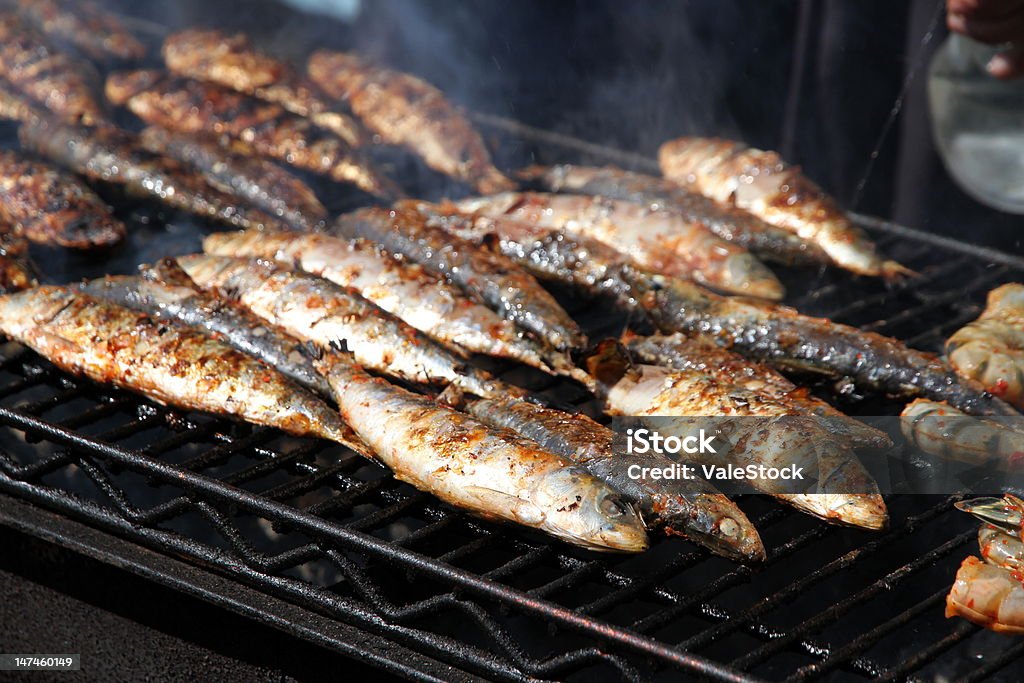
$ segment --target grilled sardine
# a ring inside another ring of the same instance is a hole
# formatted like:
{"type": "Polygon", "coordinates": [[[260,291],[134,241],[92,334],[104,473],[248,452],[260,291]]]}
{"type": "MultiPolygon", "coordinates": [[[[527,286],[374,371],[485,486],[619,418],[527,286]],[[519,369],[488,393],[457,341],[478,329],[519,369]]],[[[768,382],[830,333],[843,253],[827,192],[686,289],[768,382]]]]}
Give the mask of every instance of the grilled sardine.
{"type": "Polygon", "coordinates": [[[145,57],[146,51],[144,45],[127,30],[118,18],[106,11],[96,3],[89,0],[18,0],[19,15],[57,42],[69,43],[86,55],[97,60],[109,60],[136,61],[145,57]]]}
{"type": "Polygon", "coordinates": [[[27,255],[28,246],[27,241],[18,229],[13,226],[0,224],[0,294],[18,291],[32,287],[38,283],[34,268],[27,255]]]}

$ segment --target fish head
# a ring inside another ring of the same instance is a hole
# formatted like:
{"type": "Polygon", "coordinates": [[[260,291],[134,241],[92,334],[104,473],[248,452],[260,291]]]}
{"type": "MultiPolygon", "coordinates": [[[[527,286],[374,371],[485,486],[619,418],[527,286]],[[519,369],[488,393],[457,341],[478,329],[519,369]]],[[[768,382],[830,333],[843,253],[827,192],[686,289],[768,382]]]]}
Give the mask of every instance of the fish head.
{"type": "Polygon", "coordinates": [[[624,552],[641,552],[649,546],[645,526],[636,509],[615,490],[580,467],[567,466],[552,471],[538,483],[532,499],[540,509],[544,510],[544,519],[539,526],[553,535],[594,550],[624,552]]]}
{"type": "Polygon", "coordinates": [[[695,504],[688,507],[686,518],[676,525],[671,518],[666,519],[666,532],[683,535],[692,541],[728,558],[743,562],[763,562],[766,558],[766,551],[757,529],[742,511],[723,494],[703,493],[696,496],[695,504]]]}

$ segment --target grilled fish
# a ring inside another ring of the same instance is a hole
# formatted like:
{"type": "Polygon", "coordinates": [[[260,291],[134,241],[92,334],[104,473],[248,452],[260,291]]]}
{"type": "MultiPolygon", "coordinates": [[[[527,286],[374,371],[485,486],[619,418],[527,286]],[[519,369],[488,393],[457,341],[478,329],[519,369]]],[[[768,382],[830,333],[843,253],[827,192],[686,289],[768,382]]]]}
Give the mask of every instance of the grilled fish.
{"type": "Polygon", "coordinates": [[[313,83],[293,71],[289,65],[253,48],[247,36],[241,33],[229,35],[217,30],[190,28],[172,34],[164,40],[162,54],[167,68],[177,75],[217,84],[261,99],[279,104],[291,113],[307,118],[320,127],[330,131],[354,148],[364,143],[363,134],[358,123],[321,94],[313,83]]]}
{"type": "Polygon", "coordinates": [[[199,287],[238,302],[260,317],[280,327],[297,338],[328,349],[334,343],[346,342],[358,363],[378,372],[420,384],[453,384],[470,393],[486,397],[503,394],[524,397],[523,391],[496,380],[486,373],[470,366],[418,331],[382,310],[356,292],[315,276],[285,270],[265,261],[206,255],[179,257],[178,262],[199,287]]]}
{"type": "Polygon", "coordinates": [[[516,360],[551,373],[548,361],[557,362],[560,356],[544,360],[550,354],[530,340],[522,337],[511,323],[501,318],[488,308],[471,301],[459,291],[423,270],[420,266],[397,261],[367,242],[357,240],[350,242],[322,234],[297,234],[250,231],[235,234],[221,233],[208,236],[204,241],[204,250],[213,255],[263,258],[273,260],[320,276],[341,286],[353,288],[376,305],[450,348],[516,360]]]}
{"type": "Polygon", "coordinates": [[[0,224],[0,294],[23,290],[35,286],[37,282],[35,270],[27,255],[28,245],[20,230],[12,226],[0,224]]]}
{"type": "Polygon", "coordinates": [[[549,192],[582,194],[632,202],[656,211],[664,210],[678,215],[688,222],[701,224],[720,238],[738,245],[762,259],[789,265],[826,263],[828,259],[820,247],[803,239],[789,231],[764,222],[746,211],[718,203],[700,194],[686,190],[678,184],[662,178],[623,170],[613,167],[594,167],[563,164],[554,166],[533,166],[523,170],[518,175],[533,186],[549,192]]]}
{"type": "Polygon", "coordinates": [[[851,450],[819,420],[796,414],[786,402],[719,380],[708,373],[691,370],[675,370],[647,365],[634,365],[615,351],[616,344],[603,342],[587,360],[589,371],[602,383],[606,412],[637,417],[662,416],[650,424],[659,433],[684,439],[703,430],[721,437],[730,446],[712,453],[699,452],[687,456],[693,463],[716,466],[731,464],[743,468],[752,465],[781,468],[788,466],[801,466],[816,483],[814,493],[794,492],[782,480],[760,477],[748,479],[750,485],[800,510],[829,522],[870,529],[880,529],[886,527],[888,515],[876,483],[851,450]],[[664,416],[678,417],[669,422],[664,416]]]}
{"type": "Polygon", "coordinates": [[[95,299],[72,288],[43,287],[0,297],[0,331],[12,339],[25,344],[66,372],[141,393],[153,400],[187,410],[204,411],[277,428],[294,435],[320,437],[341,443],[365,454],[366,449],[329,405],[262,363],[199,331],[158,322],[144,314],[95,299]]]}
{"type": "Polygon", "coordinates": [[[169,76],[158,70],[144,70],[109,75],[104,86],[108,99],[115,104],[125,106],[145,122],[184,134],[213,134],[222,145],[242,153],[272,158],[297,168],[326,176],[334,180],[351,184],[371,194],[391,198],[401,195],[393,183],[379,174],[360,153],[339,138],[316,127],[309,121],[285,110],[281,105],[252,97],[211,83],[169,76]]]}
{"type": "Polygon", "coordinates": [[[317,372],[299,341],[245,309],[220,298],[201,291],[172,259],[166,259],[143,271],[141,276],[110,276],[82,283],[79,287],[82,292],[99,299],[144,313],[157,320],[173,321],[205,331],[240,351],[260,360],[307,389],[326,397],[330,395],[330,390],[324,378],[317,372]]]}
{"type": "Polygon", "coordinates": [[[0,76],[30,99],[64,119],[91,124],[104,120],[103,112],[94,94],[95,77],[81,60],[75,60],[57,50],[44,36],[12,14],[0,14],[0,76]]]}
{"type": "Polygon", "coordinates": [[[141,146],[150,151],[173,158],[201,172],[208,182],[222,192],[235,196],[252,206],[279,218],[289,226],[298,230],[311,230],[324,226],[327,212],[312,190],[304,181],[272,162],[264,159],[235,154],[225,150],[213,141],[194,136],[179,135],[156,126],[149,126],[141,132],[139,139],[141,146]]]}
{"type": "Polygon", "coordinates": [[[18,91],[9,84],[0,80],[0,118],[21,122],[33,120],[48,115],[44,110],[29,100],[25,94],[18,91]]]}
{"type": "Polygon", "coordinates": [[[124,186],[129,193],[150,198],[176,209],[240,228],[282,228],[278,220],[260,211],[239,205],[236,199],[210,186],[204,179],[173,159],[154,154],[142,148],[132,134],[107,126],[92,128],[62,123],[51,118],[33,118],[21,125],[19,135],[23,147],[91,180],[124,186]]]}
{"type": "Polygon", "coordinates": [[[368,375],[340,354],[326,354],[317,365],[331,384],[342,415],[373,450],[377,459],[387,465],[397,478],[434,495],[448,503],[489,519],[509,521],[537,529],[574,544],[598,551],[640,552],[649,545],[643,524],[635,510],[615,490],[580,467],[507,430],[490,428],[469,416],[368,375]]]}
{"type": "Polygon", "coordinates": [[[662,171],[667,178],[722,203],[746,210],[768,223],[789,230],[819,246],[836,265],[858,274],[894,278],[912,272],[894,261],[883,259],[865,234],[851,223],[831,198],[801,173],[799,168],[788,165],[775,153],[751,148],[741,143],[717,138],[680,138],[663,144],[658,153],[662,171]]]}
{"type": "Polygon", "coordinates": [[[146,56],[146,48],[124,26],[118,18],[107,12],[96,3],[88,0],[18,0],[18,10],[20,16],[56,41],[69,43],[89,57],[98,60],[138,61],[146,56]]]}
{"type": "Polygon", "coordinates": [[[656,211],[628,202],[596,197],[535,193],[510,192],[497,195],[463,200],[456,203],[458,209],[467,213],[478,213],[491,217],[508,217],[555,230],[564,229],[604,242],[648,268],[668,275],[689,278],[722,291],[775,300],[783,298],[784,289],[773,273],[751,254],[738,246],[722,240],[698,223],[691,223],[674,214],[656,211]]]}
{"type": "Polygon", "coordinates": [[[631,477],[628,472],[638,467],[666,468],[673,464],[668,458],[655,455],[643,456],[617,452],[613,448],[613,431],[580,414],[571,414],[520,401],[498,398],[472,400],[465,407],[472,416],[493,427],[506,428],[538,443],[546,450],[569,459],[622,493],[625,499],[637,507],[648,529],[663,529],[666,534],[683,536],[719,554],[732,559],[757,562],[765,560],[765,550],[757,530],[742,511],[704,479],[676,480],[631,477]]]}
{"type": "Polygon", "coordinates": [[[0,219],[18,228],[29,239],[37,243],[84,249],[115,244],[125,236],[125,225],[111,214],[109,207],[87,186],[76,177],[52,167],[9,150],[0,150],[0,219]]]}
{"type": "Polygon", "coordinates": [[[344,101],[366,126],[388,143],[407,147],[421,158],[429,167],[473,186],[482,194],[512,189],[515,185],[493,165],[483,140],[462,112],[448,101],[439,89],[412,75],[375,66],[352,54],[320,50],[311,55],[306,71],[316,85],[331,97],[344,101]]]}
{"type": "Polygon", "coordinates": [[[340,216],[333,224],[331,233],[345,237],[366,239],[423,266],[427,270],[447,279],[515,324],[560,351],[580,350],[587,345],[586,337],[575,322],[537,281],[507,258],[445,233],[442,229],[428,225],[423,217],[415,210],[368,208],[340,216]]]}

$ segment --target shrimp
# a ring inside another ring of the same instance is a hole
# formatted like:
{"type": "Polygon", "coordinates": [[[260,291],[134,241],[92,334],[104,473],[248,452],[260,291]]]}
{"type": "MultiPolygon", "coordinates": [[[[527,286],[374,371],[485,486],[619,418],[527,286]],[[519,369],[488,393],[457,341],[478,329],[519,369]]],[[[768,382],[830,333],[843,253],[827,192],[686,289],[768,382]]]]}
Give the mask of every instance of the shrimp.
{"type": "Polygon", "coordinates": [[[959,616],[998,633],[1024,635],[1024,585],[1018,573],[986,562],[974,556],[969,556],[961,564],[950,592],[947,597],[945,614],[947,618],[959,616]]]}
{"type": "Polygon", "coordinates": [[[1024,419],[1014,418],[980,418],[969,415],[944,403],[923,399],[917,399],[906,406],[901,415],[901,430],[908,441],[927,453],[946,459],[955,460],[978,464],[985,463],[995,458],[1005,462],[1008,468],[1024,465],[1024,419]]]}

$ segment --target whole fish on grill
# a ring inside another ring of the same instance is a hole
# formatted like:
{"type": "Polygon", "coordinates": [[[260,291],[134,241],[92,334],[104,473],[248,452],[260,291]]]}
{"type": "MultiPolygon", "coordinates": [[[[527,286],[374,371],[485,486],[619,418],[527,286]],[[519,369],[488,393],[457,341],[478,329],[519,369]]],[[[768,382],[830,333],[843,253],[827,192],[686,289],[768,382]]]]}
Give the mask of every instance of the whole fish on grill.
{"type": "Polygon", "coordinates": [[[491,217],[507,217],[553,229],[564,229],[604,242],[648,268],[669,275],[689,278],[722,291],[775,300],[782,299],[784,288],[771,271],[746,250],[719,238],[698,223],[689,222],[673,213],[654,211],[633,203],[597,197],[543,193],[509,192],[491,196],[467,199],[456,202],[456,208],[467,213],[477,213],[491,217]]]}
{"type": "Polygon", "coordinates": [[[84,61],[74,59],[58,50],[42,35],[14,14],[3,12],[0,16],[0,76],[32,101],[48,109],[61,118],[91,124],[104,120],[102,109],[94,94],[97,78],[84,61]]]}
{"type": "Polygon", "coordinates": [[[178,134],[156,126],[149,126],[140,133],[139,142],[146,149],[175,159],[199,171],[209,183],[221,191],[239,198],[256,208],[278,217],[289,226],[298,230],[310,230],[324,226],[327,212],[310,187],[302,180],[271,161],[232,153],[224,149],[214,141],[195,136],[178,134]]]}
{"type": "Polygon", "coordinates": [[[37,285],[37,279],[35,269],[28,257],[28,243],[20,230],[12,226],[0,223],[0,294],[23,290],[37,285]]]}
{"type": "Polygon", "coordinates": [[[597,551],[640,552],[648,547],[646,532],[637,512],[615,490],[580,467],[507,430],[491,428],[469,416],[367,374],[340,353],[325,354],[317,366],[330,382],[342,416],[374,451],[376,459],[388,466],[397,478],[434,495],[448,503],[488,519],[510,521],[545,532],[573,544],[597,551]]]}
{"type": "Polygon", "coordinates": [[[244,33],[226,34],[215,29],[189,28],[172,34],[164,40],[162,52],[165,64],[170,71],[178,75],[213,83],[268,101],[277,103],[292,113],[307,118],[320,127],[330,131],[355,148],[363,144],[364,135],[358,123],[321,93],[313,83],[298,74],[287,64],[253,48],[248,37],[244,33]]]}
{"type": "Polygon", "coordinates": [[[146,56],[145,46],[129,32],[118,18],[105,10],[95,2],[88,0],[18,0],[17,5],[20,16],[56,41],[70,44],[87,56],[100,61],[107,60],[138,61],[146,56]]]}
{"type": "Polygon", "coordinates": [[[365,454],[366,449],[334,410],[323,401],[264,364],[197,330],[157,321],[142,313],[96,299],[72,288],[42,287],[0,297],[0,332],[29,347],[66,372],[137,392],[155,401],[183,409],[208,412],[277,428],[294,435],[330,439],[365,454]]]}
{"type": "Polygon", "coordinates": [[[633,365],[612,340],[601,344],[587,360],[589,372],[601,383],[606,413],[638,417],[640,422],[663,435],[684,439],[707,431],[728,444],[710,453],[700,452],[685,456],[689,462],[712,466],[802,467],[814,481],[812,492],[796,492],[783,481],[764,476],[747,479],[748,483],[759,491],[828,522],[870,529],[884,529],[889,517],[876,483],[841,436],[835,435],[824,421],[803,415],[787,403],[716,378],[711,372],[692,370],[677,370],[647,365],[633,365]]]}
{"type": "Polygon", "coordinates": [[[348,241],[322,234],[267,233],[257,230],[233,234],[221,233],[204,238],[203,250],[214,255],[269,259],[318,275],[339,285],[353,288],[379,307],[449,347],[475,353],[513,359],[548,372],[572,373],[572,366],[566,367],[563,354],[549,354],[545,348],[522,336],[512,323],[501,318],[490,309],[469,299],[458,290],[414,264],[395,260],[374,245],[360,240],[348,241]]]}
{"type": "Polygon", "coordinates": [[[632,202],[656,211],[664,210],[681,216],[687,221],[701,224],[720,238],[743,247],[762,259],[790,265],[827,263],[828,257],[817,245],[807,241],[787,230],[768,224],[748,212],[716,202],[698,193],[687,191],[678,184],[660,177],[622,170],[611,166],[597,167],[564,164],[552,166],[532,166],[521,171],[518,175],[531,186],[549,192],[582,194],[632,202]]]}
{"type": "Polygon", "coordinates": [[[210,186],[202,177],[175,160],[145,150],[131,134],[109,126],[87,127],[63,123],[49,117],[29,119],[19,127],[19,136],[22,146],[90,180],[122,186],[131,194],[152,199],[176,209],[240,228],[283,228],[278,219],[239,203],[237,199],[210,186]]]}
{"type": "Polygon", "coordinates": [[[586,337],[576,323],[535,279],[506,257],[447,234],[442,229],[428,225],[424,217],[416,210],[368,208],[339,216],[329,231],[339,236],[368,239],[454,283],[504,317],[559,351],[580,350],[587,345],[586,337]]]}
{"type": "Polygon", "coordinates": [[[328,349],[335,343],[345,342],[358,363],[372,370],[408,381],[423,384],[453,384],[469,393],[485,397],[499,395],[526,396],[524,391],[506,384],[471,366],[415,329],[379,308],[353,290],[344,288],[319,277],[282,269],[266,261],[200,254],[178,258],[178,262],[199,287],[238,302],[260,317],[300,339],[328,349]]]}
{"type": "Polygon", "coordinates": [[[214,135],[222,145],[242,153],[275,159],[293,167],[329,177],[333,180],[351,184],[371,194],[391,198],[401,195],[393,183],[378,173],[364,156],[341,139],[315,126],[309,121],[286,110],[280,105],[237,92],[216,84],[170,76],[159,70],[141,70],[107,76],[105,91],[111,103],[125,106],[145,122],[180,133],[214,135]]]}
{"type": "Polygon", "coordinates": [[[262,361],[305,388],[324,396],[330,396],[330,390],[324,378],[316,371],[301,342],[242,307],[200,290],[173,259],[164,259],[136,276],[110,276],[89,281],[78,285],[81,291],[95,298],[145,313],[158,320],[172,321],[206,331],[238,350],[262,361]]]}
{"type": "Polygon", "coordinates": [[[376,66],[354,55],[320,49],[310,57],[307,66],[308,76],[329,96],[344,101],[366,126],[388,143],[407,147],[420,157],[431,168],[473,186],[482,194],[512,189],[515,184],[495,168],[482,138],[461,110],[450,103],[439,89],[412,75],[376,66]]]}
{"type": "Polygon", "coordinates": [[[738,142],[715,138],[680,138],[663,144],[658,153],[662,171],[667,178],[722,203],[746,210],[770,224],[787,229],[822,248],[835,264],[858,274],[891,278],[909,274],[908,269],[894,261],[886,260],[877,253],[875,246],[860,229],[853,225],[832,199],[819,187],[803,175],[799,168],[786,164],[777,153],[752,148],[738,142]]]}
{"type": "Polygon", "coordinates": [[[737,560],[758,562],[765,560],[765,550],[756,528],[735,504],[704,479],[674,480],[630,476],[630,471],[638,467],[670,468],[673,462],[666,457],[655,455],[633,455],[613,449],[614,432],[581,414],[571,414],[521,401],[497,398],[472,400],[466,404],[466,410],[479,420],[494,427],[506,428],[540,444],[544,449],[569,459],[622,493],[625,499],[636,506],[649,529],[662,529],[666,534],[684,536],[718,554],[737,560]]]}
{"type": "Polygon", "coordinates": [[[38,243],[85,249],[117,243],[125,236],[125,225],[111,214],[110,209],[93,191],[76,177],[44,163],[31,159],[11,150],[0,150],[0,219],[17,228],[29,239],[38,243]]]}

